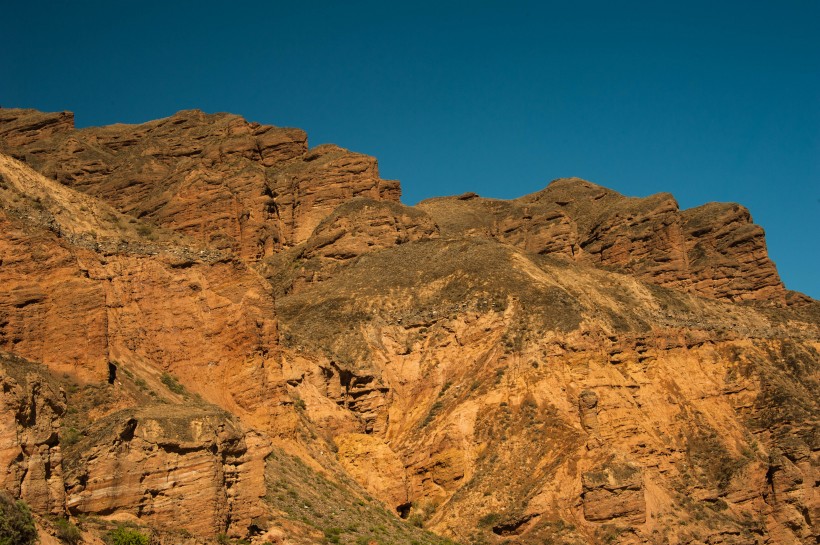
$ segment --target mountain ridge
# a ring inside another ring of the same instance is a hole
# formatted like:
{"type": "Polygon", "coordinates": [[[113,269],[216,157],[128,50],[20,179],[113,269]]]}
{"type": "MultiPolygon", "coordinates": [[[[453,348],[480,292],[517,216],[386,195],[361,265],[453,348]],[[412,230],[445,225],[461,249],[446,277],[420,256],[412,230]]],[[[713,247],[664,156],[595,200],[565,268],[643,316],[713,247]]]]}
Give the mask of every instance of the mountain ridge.
{"type": "Polygon", "coordinates": [[[308,149],[303,131],[251,124],[236,116],[186,111],[156,122],[74,130],[71,115],[0,109],[0,282],[0,341],[5,419],[0,486],[32,505],[48,534],[48,514],[95,519],[81,524],[89,544],[119,521],[140,525],[162,543],[212,543],[223,535],[255,543],[444,543],[418,526],[463,543],[811,543],[818,535],[818,354],[820,350],[820,302],[785,289],[767,255],[763,231],[739,204],[710,204],[682,211],[669,193],[633,199],[580,179],[558,179],[540,191],[508,202],[469,194],[402,205],[398,182],[380,180],[375,159],[328,145],[308,149]],[[324,503],[351,498],[342,511],[324,503]],[[44,408],[31,413],[19,408],[27,403],[44,408]]]}

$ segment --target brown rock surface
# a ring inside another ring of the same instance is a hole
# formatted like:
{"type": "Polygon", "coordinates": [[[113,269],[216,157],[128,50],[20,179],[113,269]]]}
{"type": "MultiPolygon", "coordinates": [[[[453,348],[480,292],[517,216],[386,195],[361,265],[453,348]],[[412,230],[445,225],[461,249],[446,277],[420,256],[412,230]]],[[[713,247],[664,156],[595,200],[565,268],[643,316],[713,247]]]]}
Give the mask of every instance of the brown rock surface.
{"type": "MultiPolygon", "coordinates": [[[[299,438],[301,425],[287,388],[288,363],[278,352],[276,318],[270,286],[257,273],[230,255],[197,247],[193,241],[161,229],[145,230],[143,221],[125,217],[98,200],[54,183],[9,157],[0,155],[1,204],[0,331],[3,348],[42,362],[62,377],[65,387],[75,390],[68,418],[51,417],[43,400],[24,388],[42,393],[42,379],[7,378],[7,413],[25,415],[27,399],[37,403],[37,419],[21,416],[7,419],[15,424],[2,431],[6,480],[2,484],[42,513],[93,515],[152,524],[161,532],[184,530],[206,538],[225,532],[240,538],[258,534],[283,543],[317,543],[311,529],[280,515],[270,502],[266,453],[270,451],[268,434],[299,438]],[[230,409],[259,431],[244,432],[224,414],[202,404],[199,395],[230,409]],[[63,468],[69,468],[69,480],[63,482],[63,468]],[[134,437],[124,439],[135,422],[134,437]],[[70,450],[70,458],[63,458],[61,448],[70,450]],[[158,399],[171,405],[155,405],[158,399]]],[[[337,375],[334,384],[345,414],[354,405],[370,423],[368,403],[359,397],[361,376],[346,383],[337,375]]],[[[367,505],[362,516],[378,516],[379,507],[367,505]]],[[[397,534],[421,532],[409,529],[396,529],[397,534]]],[[[379,388],[375,388],[376,402],[383,404],[379,388]]],[[[423,543],[439,542],[428,536],[423,543]]]]}
{"type": "Polygon", "coordinates": [[[388,201],[376,201],[364,198],[357,198],[339,206],[318,225],[307,240],[288,253],[284,253],[266,261],[263,268],[267,276],[276,279],[272,282],[285,292],[303,289],[309,284],[330,278],[363,254],[413,241],[434,239],[439,237],[438,227],[428,215],[416,209],[388,201]],[[289,265],[294,259],[299,265],[295,270],[289,265]]]}
{"type": "Polygon", "coordinates": [[[59,134],[71,132],[74,127],[74,114],[69,112],[48,113],[30,109],[0,109],[2,124],[0,130],[0,138],[4,147],[18,149],[31,145],[39,140],[53,137],[59,134]]]}
{"type": "Polygon", "coordinates": [[[145,125],[73,130],[68,116],[0,110],[3,149],[64,183],[59,184],[0,154],[0,349],[4,350],[0,465],[3,485],[44,514],[65,512],[149,524],[162,543],[212,544],[220,532],[255,543],[444,542],[415,524],[470,544],[617,543],[815,543],[820,535],[818,404],[820,345],[820,303],[784,290],[765,251],[764,235],[741,206],[712,204],[682,212],[668,193],[636,200],[578,179],[557,180],[543,191],[508,203],[469,195],[428,201],[412,209],[398,204],[398,185],[378,179],[375,160],[326,145],[307,152],[301,131],[261,127],[234,116],[187,112],[145,125]]]}
{"type": "Polygon", "coordinates": [[[606,464],[591,471],[582,474],[582,497],[585,520],[593,522],[602,522],[620,519],[630,524],[636,525],[643,524],[646,520],[646,505],[644,497],[644,487],[641,469],[633,464],[616,462],[606,464]]]}
{"type": "Polygon", "coordinates": [[[118,411],[96,422],[88,431],[86,437],[66,452],[66,507],[71,514],[129,514],[138,519],[165,527],[183,529],[198,534],[210,535],[227,532],[245,533],[253,518],[264,512],[261,500],[265,493],[264,482],[253,477],[264,473],[264,459],[270,452],[270,445],[246,436],[227,414],[190,407],[174,407],[161,405],[137,410],[118,411]]]}
{"type": "MultiPolygon", "coordinates": [[[[385,389],[385,403],[379,411],[388,426],[372,431],[401,458],[408,480],[411,504],[439,506],[430,519],[431,527],[465,540],[499,536],[527,544],[558,535],[581,542],[651,542],[657,534],[677,544],[713,533],[715,542],[751,539],[756,534],[779,535],[782,542],[809,543],[817,533],[811,513],[817,506],[815,476],[817,469],[817,404],[810,394],[817,382],[817,319],[783,309],[765,311],[687,295],[562,260],[538,259],[490,241],[429,240],[410,243],[360,257],[356,263],[308,290],[279,298],[280,326],[288,345],[313,353],[318,362],[331,357],[362,375],[376,376],[385,389]],[[773,509],[766,476],[770,449],[779,449],[785,437],[795,437],[806,469],[783,479],[793,504],[773,509]],[[777,416],[771,413],[773,396],[785,403],[777,416]],[[762,519],[765,527],[750,526],[747,520],[762,519]],[[631,462],[608,462],[614,454],[631,462]]],[[[401,467],[380,470],[383,490],[400,485],[401,467]]],[[[296,386],[304,398],[313,398],[316,386],[306,379],[296,386]]],[[[359,467],[371,467],[375,446],[360,456],[359,467]]]]}
{"type": "Polygon", "coordinates": [[[379,179],[376,159],[332,146],[321,146],[309,151],[304,131],[260,125],[229,114],[207,114],[193,110],[180,112],[169,118],[140,125],[120,125],[74,130],[71,114],[45,114],[31,110],[0,109],[0,151],[21,159],[51,179],[104,200],[119,211],[187,235],[215,248],[232,250],[251,260],[271,254],[274,250],[304,242],[316,225],[338,205],[356,196],[397,201],[401,192],[398,183],[379,179]]]}
{"type": "Polygon", "coordinates": [[[398,507],[408,503],[408,498],[404,472],[401,461],[395,453],[383,442],[378,438],[371,435],[350,433],[337,435],[334,439],[338,449],[338,457],[342,467],[372,494],[386,502],[390,505],[398,507]]]}
{"type": "Polygon", "coordinates": [[[381,180],[378,174],[377,161],[371,157],[353,153],[333,145],[322,145],[312,149],[297,160],[292,161],[270,174],[274,201],[276,208],[276,219],[283,244],[292,245],[305,241],[311,234],[316,226],[338,206],[356,197],[398,202],[401,193],[398,182],[381,180]]]}
{"type": "Polygon", "coordinates": [[[66,409],[65,395],[33,365],[21,359],[5,353],[0,353],[0,384],[2,391],[0,402],[0,466],[3,470],[0,474],[0,489],[11,491],[38,513],[58,514],[62,512],[65,499],[61,448],[59,444],[60,420],[66,409]]]}
{"type": "Polygon", "coordinates": [[[482,199],[475,196],[434,199],[420,203],[419,208],[427,211],[446,233],[455,236],[488,236],[517,246],[528,252],[542,254],[560,254],[627,273],[661,286],[685,290],[709,297],[733,300],[766,300],[784,303],[786,293],[775,267],[768,257],[762,228],[752,223],[749,211],[739,205],[713,203],[681,212],[672,194],[663,193],[644,198],[630,198],[578,178],[553,180],[545,190],[511,201],[482,199]]]}
{"type": "Polygon", "coordinates": [[[528,252],[539,254],[562,254],[575,258],[580,257],[579,237],[575,223],[560,208],[545,206],[538,203],[531,205],[518,202],[481,198],[473,194],[463,196],[438,198],[422,201],[417,207],[431,215],[445,236],[468,236],[491,237],[517,246],[528,252]]]}
{"type": "Polygon", "coordinates": [[[714,297],[727,297],[734,300],[751,299],[783,300],[783,288],[774,265],[768,258],[763,229],[753,223],[749,211],[740,205],[723,203],[711,203],[682,212],[683,230],[686,236],[688,253],[687,257],[695,292],[714,297]]]}
{"type": "MultiPolygon", "coordinates": [[[[126,238],[139,230],[140,224],[118,227],[118,216],[101,224],[100,230],[76,233],[87,225],[60,221],[66,209],[55,192],[50,200],[37,201],[20,192],[19,199],[37,203],[31,214],[19,212],[18,207],[3,207],[0,213],[3,235],[0,242],[4,262],[0,274],[4,288],[0,296],[0,347],[45,364],[56,370],[102,379],[108,372],[108,362],[114,360],[138,366],[151,365],[165,371],[174,371],[179,364],[194,372],[210,371],[218,379],[222,362],[253,357],[261,358],[275,344],[276,326],[270,289],[261,278],[243,264],[210,252],[190,250],[167,242],[134,242],[126,238]]],[[[5,168],[3,175],[10,180],[17,173],[5,168]]],[[[10,160],[0,157],[0,169],[10,160]]]]}

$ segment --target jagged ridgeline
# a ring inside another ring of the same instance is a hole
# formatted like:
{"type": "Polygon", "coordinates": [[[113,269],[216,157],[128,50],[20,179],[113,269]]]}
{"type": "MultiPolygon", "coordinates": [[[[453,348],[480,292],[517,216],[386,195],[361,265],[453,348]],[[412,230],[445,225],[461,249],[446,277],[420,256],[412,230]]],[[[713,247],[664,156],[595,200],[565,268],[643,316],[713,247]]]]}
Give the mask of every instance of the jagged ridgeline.
{"type": "Polygon", "coordinates": [[[557,179],[538,192],[508,202],[469,194],[402,206],[398,182],[380,179],[375,159],[328,144],[309,149],[304,131],[260,125],[233,115],[187,111],[146,124],[74,129],[72,114],[0,109],[0,441],[0,486],[4,499],[0,533],[32,516],[42,543],[241,544],[497,544],[816,543],[820,535],[818,404],[820,303],[784,287],[767,253],[763,231],[741,205],[713,203],[683,211],[669,193],[634,199],[577,178],[557,179]]]}

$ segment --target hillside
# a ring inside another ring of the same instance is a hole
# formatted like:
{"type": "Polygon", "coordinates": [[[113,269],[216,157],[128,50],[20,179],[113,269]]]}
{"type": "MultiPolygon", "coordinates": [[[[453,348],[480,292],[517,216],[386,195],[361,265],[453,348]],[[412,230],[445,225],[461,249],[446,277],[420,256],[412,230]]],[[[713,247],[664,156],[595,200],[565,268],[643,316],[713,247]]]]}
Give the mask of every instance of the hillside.
{"type": "Polygon", "coordinates": [[[3,385],[0,437],[0,488],[31,506],[45,540],[60,535],[60,523],[79,525],[85,543],[97,543],[118,525],[130,525],[162,544],[280,543],[639,544],[810,544],[820,539],[820,438],[818,424],[820,302],[785,289],[767,252],[764,232],[741,205],[714,203],[682,211],[671,194],[632,198],[577,178],[557,179],[538,192],[508,202],[467,194],[403,206],[398,182],[380,179],[375,159],[328,144],[309,149],[305,132],[250,123],[237,116],[187,111],[146,124],[74,129],[72,114],[0,109],[0,379],[3,385]]]}

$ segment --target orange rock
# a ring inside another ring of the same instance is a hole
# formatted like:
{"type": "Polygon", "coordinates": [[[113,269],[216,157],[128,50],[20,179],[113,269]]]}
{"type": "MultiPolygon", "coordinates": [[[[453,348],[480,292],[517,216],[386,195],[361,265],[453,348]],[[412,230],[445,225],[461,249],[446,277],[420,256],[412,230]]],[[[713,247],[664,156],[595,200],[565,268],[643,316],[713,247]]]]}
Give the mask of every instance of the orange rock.
{"type": "Polygon", "coordinates": [[[747,210],[739,205],[713,203],[681,212],[672,194],[663,193],[644,198],[630,198],[578,178],[555,179],[542,191],[511,201],[453,197],[425,200],[418,206],[429,213],[445,232],[452,235],[487,236],[513,244],[531,253],[566,255],[575,260],[587,261],[637,276],[643,280],[666,287],[685,290],[709,297],[737,300],[757,299],[784,303],[786,293],[773,264],[768,258],[763,231],[759,226],[754,225],[747,210]]]}
{"type": "MultiPolygon", "coordinates": [[[[682,212],[668,193],[635,200],[579,179],[558,179],[541,192],[511,201],[485,200],[471,193],[402,207],[397,183],[379,179],[375,160],[328,145],[307,151],[303,132],[263,127],[234,116],[184,112],[157,122],[75,131],[68,116],[0,109],[3,148],[66,184],[60,185],[10,157],[0,155],[0,324],[4,425],[0,425],[0,483],[43,514],[71,512],[150,524],[158,533],[188,530],[193,544],[223,533],[253,541],[318,542],[332,520],[375,513],[369,502],[350,503],[346,512],[304,501],[297,491],[365,499],[363,488],[398,514],[463,542],[674,543],[813,543],[818,539],[817,361],[820,350],[819,302],[784,290],[766,253],[762,232],[740,205],[709,205],[682,212]],[[271,441],[306,463],[268,455],[271,441]]],[[[346,537],[364,540],[380,524],[400,542],[442,542],[401,522],[380,515],[346,537]]]]}
{"type": "Polygon", "coordinates": [[[190,236],[211,247],[234,251],[245,258],[256,259],[306,240],[319,222],[340,204],[354,197],[398,201],[400,190],[398,183],[380,179],[375,159],[333,146],[320,146],[309,151],[304,131],[259,125],[230,114],[207,114],[194,110],[180,112],[169,118],[136,126],[122,125],[74,130],[71,114],[44,114],[31,110],[0,109],[0,151],[23,159],[46,176],[106,201],[120,211],[190,236]]]}

